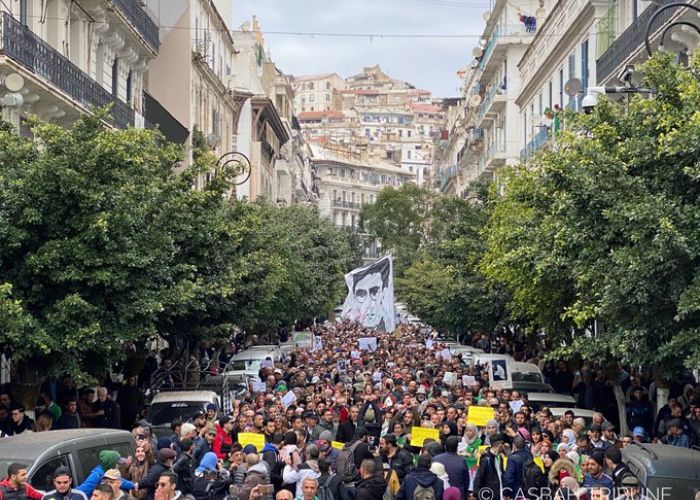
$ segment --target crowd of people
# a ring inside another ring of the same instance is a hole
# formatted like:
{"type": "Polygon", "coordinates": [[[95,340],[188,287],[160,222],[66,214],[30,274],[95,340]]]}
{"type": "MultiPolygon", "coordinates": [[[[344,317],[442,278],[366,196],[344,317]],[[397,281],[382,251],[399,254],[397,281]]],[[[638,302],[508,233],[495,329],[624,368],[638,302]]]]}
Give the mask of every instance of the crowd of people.
{"type": "MultiPolygon", "coordinates": [[[[648,400],[654,389],[642,373],[629,374],[622,383],[626,392],[630,435],[617,435],[616,411],[610,411],[611,387],[595,364],[585,363],[573,370],[565,363],[544,362],[544,346],[509,333],[494,341],[483,335],[463,336],[461,342],[540,365],[545,377],[558,391],[576,396],[580,407],[599,410],[588,423],[573,410],[556,419],[548,407],[533,408],[525,392],[491,387],[488,370],[451,353],[434,333],[413,325],[400,325],[395,332],[371,331],[349,323],[313,327],[311,331],[321,341],[261,365],[259,376],[265,387],[245,394],[219,415],[215,405],[172,422],[169,435],[157,437],[142,414],[144,374],[129,374],[121,388],[103,387],[78,392],[70,379],[48,382],[41,387],[41,408],[35,424],[7,390],[0,392],[0,430],[9,436],[54,428],[101,427],[126,428],[133,432],[136,447],[133,455],[124,457],[107,448],[99,454],[99,464],[82,484],[73,484],[69,469],[59,468],[53,475],[54,492],[40,493],[26,483],[26,468],[13,463],[0,487],[0,499],[96,500],[143,499],[244,500],[262,498],[317,500],[448,499],[519,499],[530,498],[643,500],[641,483],[623,463],[621,449],[636,441],[654,441],[685,447],[700,443],[700,385],[675,387],[667,405],[656,411],[648,400]],[[475,407],[486,409],[492,417],[477,421],[475,407]]],[[[228,344],[218,354],[229,358],[236,350],[228,344]]],[[[147,377],[164,367],[154,366],[147,377]]]]}

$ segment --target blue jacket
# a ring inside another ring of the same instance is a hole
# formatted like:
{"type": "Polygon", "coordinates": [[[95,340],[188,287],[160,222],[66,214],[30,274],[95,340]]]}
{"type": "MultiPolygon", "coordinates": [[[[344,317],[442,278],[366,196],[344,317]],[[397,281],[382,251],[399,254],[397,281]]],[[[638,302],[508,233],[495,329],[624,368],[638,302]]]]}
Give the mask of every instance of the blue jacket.
{"type": "MultiPolygon", "coordinates": [[[[90,499],[95,488],[101,481],[105,473],[101,465],[97,465],[82,484],[75,489],[84,493],[90,499]]],[[[132,482],[122,478],[121,483],[121,489],[128,491],[134,489],[134,485],[132,482]]]]}
{"type": "Polygon", "coordinates": [[[615,486],[612,478],[608,475],[602,472],[599,477],[595,478],[588,473],[584,475],[583,485],[585,488],[602,487],[606,488],[608,491],[612,492],[615,486]]]}
{"type": "Polygon", "coordinates": [[[522,489],[523,485],[524,463],[530,457],[530,453],[524,448],[513,453],[508,456],[506,469],[503,475],[503,495],[515,498],[518,491],[522,489]]]}

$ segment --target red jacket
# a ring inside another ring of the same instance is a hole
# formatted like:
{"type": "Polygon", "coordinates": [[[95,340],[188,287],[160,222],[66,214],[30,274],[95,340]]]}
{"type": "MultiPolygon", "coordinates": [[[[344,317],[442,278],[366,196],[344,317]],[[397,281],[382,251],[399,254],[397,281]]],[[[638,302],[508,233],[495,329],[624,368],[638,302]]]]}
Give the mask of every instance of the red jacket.
{"type": "Polygon", "coordinates": [[[216,455],[218,459],[227,459],[230,453],[233,444],[233,440],[231,434],[225,432],[223,428],[217,423],[215,425],[216,432],[216,436],[212,445],[212,450],[216,455]]]}
{"type": "MultiPolygon", "coordinates": [[[[40,492],[32,487],[28,482],[24,484],[26,498],[32,500],[41,500],[44,494],[40,492]]],[[[10,483],[8,478],[0,482],[1,489],[0,487],[0,500],[3,500],[4,495],[3,494],[3,489],[15,490],[10,483]]]]}

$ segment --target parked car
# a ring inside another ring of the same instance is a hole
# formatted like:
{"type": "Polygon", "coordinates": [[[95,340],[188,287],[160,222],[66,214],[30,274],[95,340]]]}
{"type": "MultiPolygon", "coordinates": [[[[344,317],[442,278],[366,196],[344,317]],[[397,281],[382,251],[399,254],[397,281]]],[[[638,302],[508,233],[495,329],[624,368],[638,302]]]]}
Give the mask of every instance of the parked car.
{"type": "Polygon", "coordinates": [[[646,444],[635,443],[621,449],[623,461],[640,482],[648,491],[647,496],[651,498],[669,498],[681,500],[692,500],[696,498],[696,492],[700,490],[700,451],[661,444],[646,444]]]}
{"type": "Polygon", "coordinates": [[[576,401],[572,396],[564,394],[553,393],[527,392],[529,404],[533,411],[538,412],[542,407],[553,408],[572,408],[576,406],[576,401]]]}
{"type": "Polygon", "coordinates": [[[93,468],[99,464],[99,452],[106,449],[116,450],[123,458],[134,454],[135,442],[131,433],[122,430],[102,429],[74,429],[35,433],[26,433],[16,436],[0,439],[0,477],[5,478],[10,464],[19,463],[27,466],[29,483],[38,490],[47,491],[53,489],[51,476],[58,466],[68,467],[72,472],[74,484],[81,484],[87,477],[93,468]]]}
{"type": "Polygon", "coordinates": [[[187,421],[191,419],[193,415],[196,411],[206,411],[206,407],[210,404],[214,404],[218,414],[221,408],[221,402],[219,397],[216,392],[209,390],[174,390],[172,391],[162,391],[157,393],[153,398],[149,408],[147,420],[152,427],[154,434],[159,437],[167,435],[171,432],[170,426],[171,422],[177,418],[187,421]]]}

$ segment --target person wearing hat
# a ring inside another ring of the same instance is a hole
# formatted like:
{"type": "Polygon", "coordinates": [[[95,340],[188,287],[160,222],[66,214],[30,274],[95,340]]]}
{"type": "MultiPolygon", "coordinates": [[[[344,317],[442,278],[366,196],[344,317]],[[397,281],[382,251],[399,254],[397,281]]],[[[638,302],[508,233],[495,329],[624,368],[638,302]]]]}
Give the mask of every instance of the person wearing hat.
{"type": "Polygon", "coordinates": [[[337,459],[339,452],[338,450],[332,447],[333,435],[329,430],[325,430],[320,434],[319,439],[314,443],[318,446],[321,453],[321,457],[326,459],[330,464],[334,471],[337,464],[337,459]]]}
{"type": "Polygon", "coordinates": [[[641,443],[646,442],[646,432],[644,428],[640,426],[638,426],[634,428],[632,433],[632,437],[635,442],[641,443]]]}
{"type": "Polygon", "coordinates": [[[502,484],[502,477],[504,472],[503,461],[504,435],[497,433],[490,436],[489,447],[482,453],[474,479],[473,488],[478,498],[487,498],[495,500],[501,500],[502,484]]]}
{"type": "Polygon", "coordinates": [[[603,435],[602,436],[602,440],[610,445],[618,448],[622,448],[622,442],[618,438],[616,434],[616,427],[610,422],[605,421],[601,426],[603,435]]]}
{"type": "Polygon", "coordinates": [[[86,495],[81,491],[72,488],[72,474],[69,468],[64,466],[59,466],[52,475],[52,482],[55,489],[48,492],[43,496],[42,500],[87,500],[86,495]]]}
{"type": "Polygon", "coordinates": [[[612,491],[614,487],[614,483],[611,477],[603,472],[603,470],[605,463],[604,452],[601,450],[597,450],[589,457],[587,465],[588,471],[589,472],[584,475],[583,486],[587,488],[600,487],[607,488],[608,491],[612,491]]]}
{"type": "Polygon", "coordinates": [[[679,418],[673,418],[666,424],[667,430],[667,434],[660,439],[662,443],[674,446],[686,448],[690,448],[691,444],[688,436],[685,432],[682,420],[679,418]]]}
{"type": "Polygon", "coordinates": [[[227,490],[234,482],[227,470],[223,469],[220,461],[218,461],[215,453],[209,452],[203,458],[200,465],[195,471],[195,478],[192,485],[192,493],[196,500],[222,500],[226,495],[227,490]]]}
{"type": "Polygon", "coordinates": [[[318,413],[317,415],[314,411],[309,411],[304,414],[307,430],[307,443],[310,443],[319,439],[321,433],[324,429],[318,425],[319,421],[318,413]]]}
{"type": "Polygon", "coordinates": [[[120,487],[122,476],[118,469],[109,469],[103,477],[103,482],[109,485],[112,490],[112,500],[125,500],[129,498],[127,494],[121,491],[120,487]]]}
{"type": "Polygon", "coordinates": [[[621,488],[624,494],[620,496],[615,500],[648,500],[648,498],[642,494],[642,490],[640,482],[636,476],[630,474],[622,479],[621,484],[621,488]]]}
{"type": "MultiPolygon", "coordinates": [[[[99,463],[90,473],[83,483],[75,489],[84,493],[88,498],[91,497],[95,488],[101,481],[106,471],[116,467],[120,457],[118,452],[111,450],[101,450],[98,456],[99,463]]],[[[121,488],[128,491],[136,488],[135,484],[123,478],[121,479],[121,488]]]]}
{"type": "Polygon", "coordinates": [[[199,438],[195,439],[195,449],[193,455],[193,463],[195,467],[199,465],[201,461],[205,454],[212,451],[212,446],[216,437],[216,429],[210,428],[206,428],[205,433],[203,438],[199,438]]]}
{"type": "Polygon", "coordinates": [[[223,460],[227,459],[230,453],[234,441],[233,436],[234,422],[233,418],[226,416],[222,416],[216,425],[216,435],[212,446],[212,450],[216,455],[218,459],[223,460]]]}
{"type": "Polygon", "coordinates": [[[166,471],[171,470],[173,462],[176,456],[176,452],[169,448],[163,448],[156,453],[156,463],[152,465],[147,474],[142,480],[137,483],[138,489],[147,491],[145,498],[148,500],[154,500],[155,492],[159,478],[166,471]]]}

